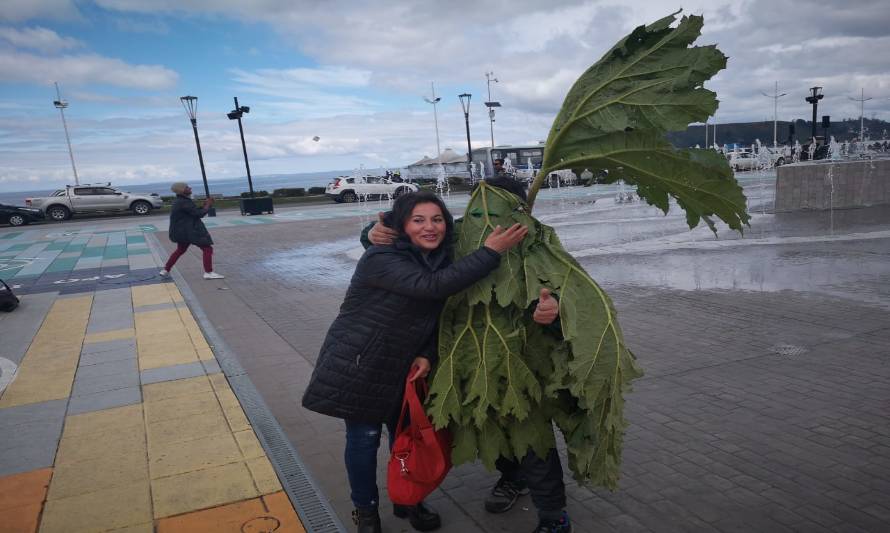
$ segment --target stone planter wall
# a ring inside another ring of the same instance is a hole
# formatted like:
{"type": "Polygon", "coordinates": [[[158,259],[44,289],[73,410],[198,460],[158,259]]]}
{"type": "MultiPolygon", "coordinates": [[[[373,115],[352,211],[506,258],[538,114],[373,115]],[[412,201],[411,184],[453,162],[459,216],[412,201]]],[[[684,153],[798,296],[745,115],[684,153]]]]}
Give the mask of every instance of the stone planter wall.
{"type": "Polygon", "coordinates": [[[830,208],[844,208],[861,207],[884,204],[890,204],[890,159],[803,163],[782,166],[777,168],[775,212],[783,212],[801,210],[826,210],[830,208]]]}

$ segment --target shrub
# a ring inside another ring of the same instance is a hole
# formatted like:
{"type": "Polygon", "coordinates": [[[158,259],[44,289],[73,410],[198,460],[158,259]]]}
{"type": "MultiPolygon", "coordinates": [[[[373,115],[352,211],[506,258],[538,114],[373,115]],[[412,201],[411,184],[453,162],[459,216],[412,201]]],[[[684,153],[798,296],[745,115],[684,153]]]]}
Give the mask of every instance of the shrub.
{"type": "Polygon", "coordinates": [[[316,186],[314,187],[310,187],[308,191],[309,196],[310,195],[320,195],[324,194],[326,189],[325,187],[316,186]]]}
{"type": "Polygon", "coordinates": [[[294,197],[305,196],[305,188],[281,188],[274,190],[272,196],[281,198],[288,197],[294,197]]]}
{"type": "MultiPolygon", "coordinates": [[[[254,191],[254,196],[257,197],[264,197],[269,196],[269,195],[268,191],[262,190],[258,191],[254,191]]],[[[250,198],[250,195],[251,196],[249,192],[244,192],[240,193],[240,198],[250,198]]]]}

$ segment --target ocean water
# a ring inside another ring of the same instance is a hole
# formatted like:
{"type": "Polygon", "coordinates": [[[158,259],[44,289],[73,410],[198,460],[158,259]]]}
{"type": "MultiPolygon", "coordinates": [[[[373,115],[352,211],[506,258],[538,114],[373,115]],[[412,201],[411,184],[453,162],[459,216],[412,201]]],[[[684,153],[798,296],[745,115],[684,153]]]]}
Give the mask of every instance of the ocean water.
{"type": "MultiPolygon", "coordinates": [[[[283,174],[256,176],[252,177],[254,191],[266,190],[271,194],[274,189],[325,186],[336,177],[346,175],[352,175],[353,171],[325,171],[313,173],[283,174]]],[[[230,179],[207,180],[211,194],[222,194],[226,196],[237,196],[249,190],[246,176],[240,178],[230,179]]],[[[42,196],[46,196],[58,189],[39,189],[41,190],[8,192],[0,190],[0,203],[11,205],[25,205],[25,198],[42,196]]],[[[169,188],[171,182],[151,182],[153,183],[120,185],[121,190],[136,193],[157,193],[162,196],[172,195],[169,188]]],[[[203,196],[204,192],[202,179],[187,180],[197,196],[203,196]]],[[[369,170],[368,175],[376,174],[369,170]]],[[[112,181],[112,186],[119,186],[112,181]]]]}

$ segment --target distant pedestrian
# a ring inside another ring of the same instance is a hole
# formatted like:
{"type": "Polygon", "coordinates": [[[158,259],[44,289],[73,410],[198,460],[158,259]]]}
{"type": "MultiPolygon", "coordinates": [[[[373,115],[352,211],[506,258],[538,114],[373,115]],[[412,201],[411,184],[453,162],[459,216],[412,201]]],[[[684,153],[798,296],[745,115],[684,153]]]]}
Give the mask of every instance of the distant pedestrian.
{"type": "Polygon", "coordinates": [[[202,251],[203,257],[204,279],[222,279],[226,276],[215,273],[212,265],[213,241],[205,225],[201,220],[207,214],[213,203],[213,199],[209,197],[205,200],[203,208],[199,209],[191,198],[192,190],[187,183],[177,182],[170,187],[176,196],[171,209],[169,228],[169,237],[171,241],[177,244],[177,248],[170,256],[164,268],[159,272],[162,277],[169,277],[169,272],[177,261],[186,251],[190,245],[198,246],[202,251]]]}

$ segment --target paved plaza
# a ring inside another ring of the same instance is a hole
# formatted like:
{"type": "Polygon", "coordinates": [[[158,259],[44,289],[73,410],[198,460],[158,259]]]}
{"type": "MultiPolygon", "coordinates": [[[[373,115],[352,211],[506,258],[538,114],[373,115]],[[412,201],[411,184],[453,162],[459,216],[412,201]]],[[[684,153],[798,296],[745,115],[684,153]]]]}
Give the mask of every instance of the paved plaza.
{"type": "Polygon", "coordinates": [[[82,223],[40,225],[20,230],[0,229],[0,273],[22,297],[21,307],[0,319],[0,532],[160,531],[273,531],[304,532],[300,521],[213,352],[175,284],[158,279],[158,263],[146,244],[145,233],[157,229],[151,224],[134,227],[133,218],[92,226],[82,223]]]}
{"type": "MultiPolygon", "coordinates": [[[[626,398],[629,422],[619,491],[585,490],[567,478],[570,512],[577,531],[890,531],[890,207],[843,211],[771,214],[771,176],[739,176],[750,200],[751,226],[743,237],[721,230],[717,239],[705,227],[689,231],[680,212],[665,217],[646,205],[616,203],[612,194],[590,189],[547,191],[535,212],[546,223],[554,226],[568,250],[613,297],[626,338],[646,373],[626,398]]],[[[0,398],[0,515],[35,517],[43,503],[43,530],[51,530],[53,517],[95,515],[62,504],[82,500],[114,507],[114,501],[103,500],[105,493],[124,498],[97,479],[88,491],[73,487],[79,457],[67,443],[107,434],[109,427],[130,427],[113,438],[126,440],[131,432],[147,435],[148,447],[128,449],[124,441],[114,469],[141,481],[127,483],[149,505],[138,519],[167,531],[210,523],[211,510],[250,507],[254,519],[267,516],[298,527],[282,488],[294,494],[282,465],[274,465],[283,483],[251,468],[263,451],[227,385],[244,405],[239,384],[248,379],[304,467],[312,489],[297,494],[296,511],[311,517],[313,505],[299,502],[299,496],[317,495],[349,529],[351,507],[342,456],[345,437],[342,421],[306,412],[299,403],[329,324],[335,318],[360,251],[358,233],[383,205],[347,205],[282,210],[273,217],[220,216],[210,229],[216,243],[215,269],[228,277],[222,281],[201,280],[200,254],[191,250],[176,266],[176,283],[158,283],[157,260],[173,249],[158,216],[36,226],[28,230],[0,229],[0,261],[57,254],[19,267],[12,281],[25,293],[23,309],[0,317],[1,355],[18,365],[18,374],[0,398]],[[103,402],[83,398],[102,387],[104,371],[80,373],[97,364],[97,345],[133,362],[108,369],[120,398],[103,402]],[[206,481],[206,499],[165,497],[191,475],[206,481]],[[41,356],[45,341],[64,346],[67,359],[41,356]],[[186,352],[166,359],[173,346],[159,346],[161,339],[177,339],[186,352]],[[124,261],[103,249],[123,246],[138,252],[124,261]],[[76,259],[68,271],[50,272],[57,260],[76,259]],[[32,492],[4,488],[24,476],[32,492]],[[73,252],[101,247],[101,261],[73,252]],[[210,472],[240,471],[242,484],[210,472]],[[163,438],[193,443],[165,448],[163,438]],[[231,372],[227,357],[237,360],[238,372],[231,372]],[[232,440],[239,446],[226,450],[220,442],[232,440]]],[[[443,532],[530,532],[536,520],[527,496],[503,516],[485,514],[481,501],[497,478],[480,465],[460,465],[430,499],[443,516],[443,532]]],[[[392,516],[383,504],[384,530],[411,531],[409,524],[392,516]]],[[[274,447],[264,449],[273,464],[280,455],[274,447]]],[[[254,423],[252,427],[265,445],[270,442],[254,423]]],[[[458,212],[466,197],[450,200],[458,212]]]]}

